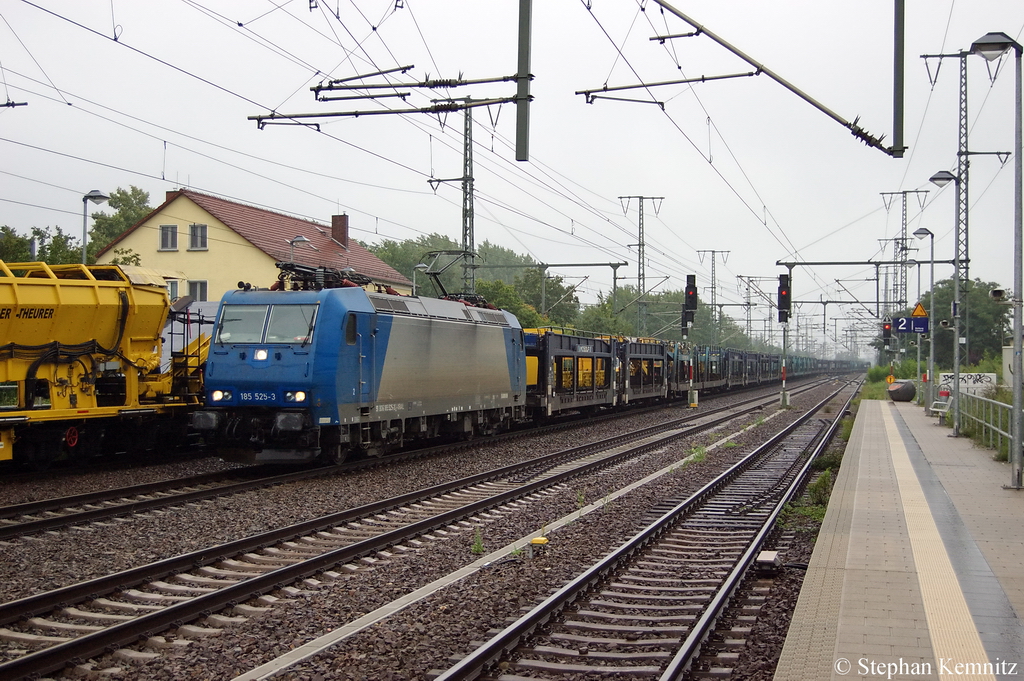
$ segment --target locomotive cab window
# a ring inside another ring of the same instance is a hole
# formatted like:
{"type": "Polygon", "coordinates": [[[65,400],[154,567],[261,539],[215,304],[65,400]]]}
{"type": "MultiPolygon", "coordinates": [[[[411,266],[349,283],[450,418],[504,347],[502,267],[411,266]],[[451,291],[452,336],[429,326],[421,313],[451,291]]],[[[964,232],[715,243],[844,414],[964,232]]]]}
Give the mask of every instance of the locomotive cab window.
{"type": "Polygon", "coordinates": [[[225,305],[222,316],[216,343],[307,343],[311,340],[318,306],[314,304],[304,305],[225,305]]]}
{"type": "Polygon", "coordinates": [[[312,335],[318,306],[313,304],[305,304],[301,305],[272,305],[266,337],[266,343],[309,343],[312,335]]]}
{"type": "Polygon", "coordinates": [[[269,306],[265,305],[226,305],[223,311],[216,341],[218,343],[256,343],[261,342],[269,306]]]}

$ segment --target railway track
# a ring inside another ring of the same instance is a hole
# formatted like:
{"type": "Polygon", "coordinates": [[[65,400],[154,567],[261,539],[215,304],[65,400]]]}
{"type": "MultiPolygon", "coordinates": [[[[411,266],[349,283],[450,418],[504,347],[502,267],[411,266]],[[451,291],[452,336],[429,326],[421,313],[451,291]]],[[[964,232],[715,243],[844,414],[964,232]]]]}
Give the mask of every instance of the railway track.
{"type": "MultiPolygon", "coordinates": [[[[339,466],[319,467],[281,473],[273,465],[205,474],[183,479],[161,481],[122,488],[104,490],[66,497],[40,500],[0,508],[0,541],[28,535],[96,522],[245,492],[266,487],[326,476],[348,474],[374,466],[389,465],[405,460],[428,457],[451,450],[451,444],[419,449],[382,458],[348,462],[339,466]]],[[[570,427],[572,423],[559,423],[528,431],[506,433],[493,437],[491,441],[524,437],[528,435],[570,427]]],[[[764,397],[753,397],[736,404],[759,403],[764,397]]],[[[684,419],[670,422],[683,423],[684,419]]],[[[620,414],[608,418],[621,418],[620,414]]]]}
{"type": "Polygon", "coordinates": [[[815,413],[832,399],[833,395],[704,487],[502,631],[446,671],[435,672],[437,681],[490,678],[499,680],[552,679],[571,673],[587,678],[621,674],[633,679],[675,680],[683,678],[719,616],[751,564],[785,504],[799,491],[812,460],[826,445],[841,419],[827,424],[814,420],[815,413]]]}
{"type": "Polygon", "coordinates": [[[92,522],[134,513],[231,494],[285,481],[266,473],[269,467],[256,468],[210,473],[181,479],[169,480],[23,503],[0,508],[0,540],[92,522]]]}
{"type": "Polygon", "coordinates": [[[454,526],[475,514],[512,512],[507,504],[556,489],[568,479],[608,466],[754,411],[778,398],[773,396],[716,414],[693,415],[654,428],[573,449],[440,486],[158,562],[105,577],[0,605],[0,640],[6,640],[9,648],[37,649],[0,664],[0,676],[14,678],[51,672],[66,665],[69,660],[84,660],[108,650],[121,648],[143,637],[161,646],[157,633],[173,626],[186,634],[191,631],[182,624],[228,608],[229,613],[204,620],[209,628],[231,622],[229,618],[254,613],[267,602],[237,605],[289,584],[299,584],[315,575],[334,577],[333,569],[388,550],[401,551],[423,534],[454,526]]]}

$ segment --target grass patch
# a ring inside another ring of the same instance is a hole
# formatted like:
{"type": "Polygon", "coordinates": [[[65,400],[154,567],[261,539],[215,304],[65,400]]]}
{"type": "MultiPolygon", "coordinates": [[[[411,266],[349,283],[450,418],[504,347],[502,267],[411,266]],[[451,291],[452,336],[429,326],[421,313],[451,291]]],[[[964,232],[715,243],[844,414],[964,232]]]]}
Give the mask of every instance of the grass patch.
{"type": "Polygon", "coordinates": [[[855,421],[854,417],[850,416],[844,418],[841,425],[841,432],[839,436],[843,441],[848,442],[851,436],[855,421]]]}
{"type": "Polygon", "coordinates": [[[834,470],[838,470],[842,460],[843,454],[842,449],[836,448],[830,448],[816,458],[812,461],[811,469],[817,471],[834,470]]]}
{"type": "Polygon", "coordinates": [[[888,383],[880,382],[875,383],[867,383],[863,385],[859,393],[858,398],[860,400],[866,399],[871,400],[882,400],[887,399],[886,391],[888,383]]]}
{"type": "Polygon", "coordinates": [[[809,484],[803,497],[797,501],[788,503],[780,516],[780,523],[784,527],[798,531],[810,531],[817,532],[818,527],[825,517],[833,483],[831,469],[825,469],[813,482],[809,484]],[[813,521],[814,527],[808,527],[808,520],[813,521]]]}
{"type": "Polygon", "coordinates": [[[793,516],[798,516],[816,521],[817,523],[821,523],[827,510],[827,506],[817,505],[794,505],[787,509],[782,518],[783,526],[788,528],[805,529],[801,523],[794,522],[793,516]]]}
{"type": "Polygon", "coordinates": [[[475,555],[480,555],[484,553],[485,549],[481,529],[477,527],[474,532],[474,538],[471,547],[471,552],[475,555]]]}

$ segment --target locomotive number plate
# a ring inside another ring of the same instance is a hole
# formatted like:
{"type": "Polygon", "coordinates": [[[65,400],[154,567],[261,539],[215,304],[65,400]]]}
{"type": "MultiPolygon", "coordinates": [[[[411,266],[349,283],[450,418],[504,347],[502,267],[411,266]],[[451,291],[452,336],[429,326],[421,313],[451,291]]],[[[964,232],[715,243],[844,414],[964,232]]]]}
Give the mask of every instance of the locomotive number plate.
{"type": "Polygon", "coordinates": [[[278,400],[277,394],[273,392],[240,392],[240,401],[245,402],[270,402],[278,400]]]}

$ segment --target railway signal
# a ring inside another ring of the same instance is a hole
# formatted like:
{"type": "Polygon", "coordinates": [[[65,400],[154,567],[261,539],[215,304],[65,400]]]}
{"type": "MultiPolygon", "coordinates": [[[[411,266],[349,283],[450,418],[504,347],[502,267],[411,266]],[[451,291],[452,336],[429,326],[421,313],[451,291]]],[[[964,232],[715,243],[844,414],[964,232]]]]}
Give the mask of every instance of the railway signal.
{"type": "Polygon", "coordinates": [[[891,320],[887,319],[882,322],[882,337],[885,347],[889,347],[891,339],[892,331],[892,324],[891,320]]]}
{"type": "Polygon", "coordinates": [[[683,336],[687,336],[689,328],[693,325],[695,315],[698,305],[698,299],[695,275],[687,275],[687,280],[685,290],[685,300],[682,318],[683,336]]]}
{"type": "Polygon", "coordinates": [[[790,279],[789,274],[779,274],[779,282],[777,303],[778,313],[778,321],[781,323],[788,322],[789,315],[791,311],[791,302],[790,279]]]}

